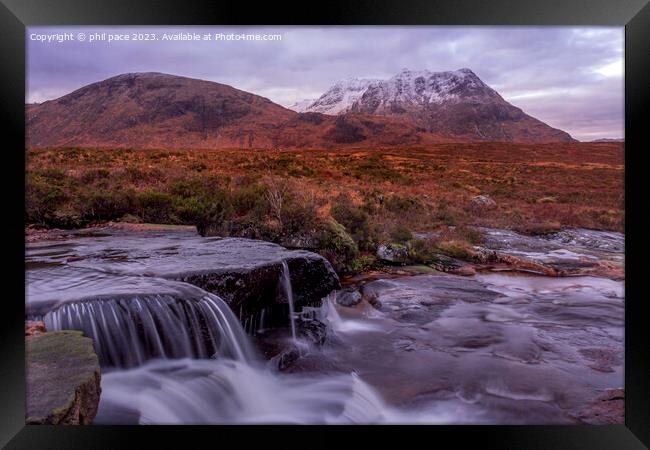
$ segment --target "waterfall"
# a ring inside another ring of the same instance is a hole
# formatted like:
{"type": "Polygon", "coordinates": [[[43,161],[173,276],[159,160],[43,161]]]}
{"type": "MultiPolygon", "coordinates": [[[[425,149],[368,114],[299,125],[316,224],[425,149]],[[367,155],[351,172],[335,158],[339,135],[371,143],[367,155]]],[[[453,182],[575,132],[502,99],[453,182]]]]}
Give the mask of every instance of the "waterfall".
{"type": "Polygon", "coordinates": [[[389,408],[375,391],[355,374],[332,374],[328,375],[282,374],[241,362],[228,360],[154,360],[134,369],[111,372],[102,377],[102,396],[96,424],[123,423],[124,412],[129,412],[139,424],[212,424],[273,423],[293,424],[362,423],[393,422],[399,416],[389,408]]]}
{"type": "Polygon", "coordinates": [[[223,357],[243,361],[251,360],[252,354],[247,338],[238,321],[228,306],[217,296],[205,292],[197,298],[179,298],[170,294],[145,294],[129,297],[94,299],[68,302],[49,312],[43,318],[49,330],[79,329],[93,339],[95,350],[102,366],[127,368],[142,365],[146,360],[154,358],[208,358],[223,357]]]}
{"type": "Polygon", "coordinates": [[[286,260],[282,260],[282,269],[281,285],[287,299],[289,306],[289,315],[291,327],[292,337],[293,341],[297,343],[296,332],[295,319],[294,300],[289,268],[286,260]]]}

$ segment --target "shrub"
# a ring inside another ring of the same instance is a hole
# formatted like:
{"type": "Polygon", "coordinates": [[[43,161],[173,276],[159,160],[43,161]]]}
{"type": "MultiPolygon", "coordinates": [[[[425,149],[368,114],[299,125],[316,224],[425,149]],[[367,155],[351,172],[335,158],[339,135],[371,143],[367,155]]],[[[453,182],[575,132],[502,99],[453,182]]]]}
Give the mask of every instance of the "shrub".
{"type": "Polygon", "coordinates": [[[99,169],[93,169],[85,171],[80,178],[80,181],[84,184],[91,184],[99,180],[105,180],[110,176],[110,172],[106,169],[101,168],[99,169]]]}
{"type": "Polygon", "coordinates": [[[413,214],[422,212],[424,210],[424,206],[420,199],[418,198],[400,194],[394,194],[385,199],[384,203],[386,210],[399,215],[407,213],[413,214]]]}
{"type": "Polygon", "coordinates": [[[357,257],[359,253],[358,249],[352,237],[348,234],[343,226],[335,220],[330,218],[322,223],[319,234],[320,247],[318,252],[330,261],[335,270],[340,273],[352,272],[353,268],[353,262],[357,257]]]}
{"type": "Polygon", "coordinates": [[[349,270],[353,273],[357,273],[367,271],[376,268],[379,264],[377,257],[375,255],[367,254],[363,254],[352,260],[349,265],[349,270]]]}
{"type": "Polygon", "coordinates": [[[27,180],[26,187],[25,205],[26,209],[26,217],[29,222],[35,222],[44,224],[48,224],[51,220],[55,211],[61,207],[66,202],[68,197],[62,188],[52,183],[40,176],[29,176],[27,180]]]}
{"type": "Polygon", "coordinates": [[[392,241],[399,243],[405,243],[413,238],[412,232],[406,227],[402,225],[397,225],[390,231],[389,235],[392,241]]]}
{"type": "Polygon", "coordinates": [[[137,203],[138,214],[145,222],[156,223],[175,223],[172,219],[173,207],[174,201],[173,197],[169,194],[152,190],[148,190],[139,194],[136,199],[137,203]]]}
{"type": "Polygon", "coordinates": [[[438,242],[436,246],[439,251],[448,256],[459,259],[464,260],[468,260],[470,261],[475,259],[476,253],[472,247],[467,241],[459,240],[450,240],[446,241],[438,242]]]}
{"type": "Polygon", "coordinates": [[[436,259],[435,253],[437,249],[435,245],[432,241],[423,239],[412,239],[408,241],[407,245],[409,257],[414,263],[428,263],[436,259]]]}
{"type": "Polygon", "coordinates": [[[403,182],[408,181],[408,179],[398,171],[392,168],[389,162],[377,154],[373,155],[363,159],[352,167],[352,175],[358,179],[371,179],[376,181],[403,182]]]}
{"type": "Polygon", "coordinates": [[[373,249],[376,241],[376,233],[371,223],[369,214],[357,206],[353,205],[350,196],[339,196],[336,201],[332,206],[330,212],[333,218],[338,222],[343,225],[355,241],[360,249],[369,250],[373,249]]]}
{"type": "Polygon", "coordinates": [[[187,198],[177,197],[175,198],[174,215],[184,224],[195,224],[200,221],[205,217],[207,211],[206,208],[206,204],[200,199],[196,197],[191,197],[187,198]]]}
{"type": "Polygon", "coordinates": [[[131,211],[133,207],[133,200],[127,193],[112,191],[97,190],[84,193],[79,200],[80,203],[79,208],[83,213],[84,217],[90,220],[111,220],[116,219],[131,211]]]}

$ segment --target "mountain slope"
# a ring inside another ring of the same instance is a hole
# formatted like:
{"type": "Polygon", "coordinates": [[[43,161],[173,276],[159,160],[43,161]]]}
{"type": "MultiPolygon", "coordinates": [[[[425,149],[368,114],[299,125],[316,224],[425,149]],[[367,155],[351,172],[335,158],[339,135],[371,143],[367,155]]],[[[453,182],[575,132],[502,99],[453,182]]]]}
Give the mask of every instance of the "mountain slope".
{"type": "Polygon", "coordinates": [[[119,75],[84,87],[57,99],[38,104],[26,105],[27,147],[184,148],[220,149],[225,148],[280,148],[295,147],[332,148],[340,146],[375,146],[424,145],[440,142],[494,140],[522,142],[537,142],[571,140],[567,133],[551,128],[504,101],[499,95],[481,82],[465,77],[471,81],[464,84],[423,82],[421,75],[391,79],[389,83],[373,80],[348,80],[310,105],[316,112],[297,113],[262,97],[219,83],[157,73],[135,73],[119,75]]]}
{"type": "Polygon", "coordinates": [[[349,145],[362,145],[367,146],[421,144],[450,141],[435,134],[422,135],[414,124],[404,119],[356,114],[338,117],[311,112],[300,114],[276,104],[265,98],[218,83],[158,73],[135,73],[120,75],[86,86],[58,99],[38,104],[26,105],[28,147],[67,147],[72,146],[114,148],[263,148],[306,147],[330,148],[349,145]]]}
{"type": "Polygon", "coordinates": [[[297,114],[262,97],[239,90],[223,84],[157,73],[137,73],[121,75],[86,86],[58,99],[27,108],[28,146],[63,146],[67,145],[92,146],[172,147],[183,146],[193,147],[199,145],[207,147],[240,146],[259,138],[261,147],[271,143],[271,131],[297,114]]]}
{"type": "Polygon", "coordinates": [[[469,69],[464,68],[456,71],[440,72],[403,70],[388,80],[347,80],[337,83],[305,110],[336,114],[349,112],[373,115],[408,117],[424,131],[470,140],[529,142],[573,141],[567,133],[549,126],[507,102],[469,69]]]}

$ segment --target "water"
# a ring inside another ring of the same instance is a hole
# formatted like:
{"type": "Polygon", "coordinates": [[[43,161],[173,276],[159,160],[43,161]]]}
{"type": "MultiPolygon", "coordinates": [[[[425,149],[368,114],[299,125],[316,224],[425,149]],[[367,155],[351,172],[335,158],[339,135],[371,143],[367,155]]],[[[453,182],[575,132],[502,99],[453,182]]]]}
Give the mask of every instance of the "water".
{"type": "Polygon", "coordinates": [[[151,295],[67,303],[47,313],[43,319],[48,330],[60,330],[71,329],[80,330],[93,339],[95,350],[103,367],[131,367],[140,365],[151,358],[205,358],[226,357],[244,361],[251,359],[252,351],[237,320],[226,304],[217,296],[206,293],[198,300],[181,300],[169,295],[151,295]]]}
{"type": "Polygon", "coordinates": [[[560,268],[575,266],[580,263],[585,264],[595,264],[599,262],[605,262],[618,266],[622,266],[624,261],[624,235],[620,233],[582,229],[569,229],[538,237],[525,236],[510,230],[480,228],[484,236],[486,247],[504,253],[526,258],[560,268]]]}
{"type": "Polygon", "coordinates": [[[296,331],[295,318],[296,320],[294,305],[294,299],[289,268],[286,260],[282,260],[282,270],[281,285],[289,306],[289,315],[292,337],[293,342],[297,343],[296,331]]]}
{"type": "MultiPolygon", "coordinates": [[[[310,347],[286,372],[279,372],[260,358],[236,316],[220,297],[184,282],[160,278],[161,273],[181,272],[180,262],[198,253],[202,264],[224,264],[212,248],[204,249],[190,238],[191,253],[175,235],[156,237],[155,244],[140,235],[74,239],[64,243],[41,243],[28,250],[27,311],[31,317],[43,317],[49,329],[77,328],[92,336],[102,365],[102,393],[96,423],[187,424],[237,423],[291,423],[576,424],[575,416],[604,390],[623,386],[623,342],[624,282],[591,276],[558,278],[487,273],[469,277],[440,274],[375,280],[363,286],[363,292],[378,299],[378,309],[364,301],[352,309],[337,305],[335,291],[326,297],[321,307],[294,311],[294,284],[285,261],[277,284],[289,303],[291,338],[295,344],[297,321],[308,314],[327,323],[330,336],[322,347],[310,347]],[[176,252],[177,256],[159,256],[159,252],[176,252]],[[83,260],[71,259],[71,253],[84,256],[83,260]],[[141,250],[126,250],[124,242],[141,250]],[[164,271],[155,266],[161,260],[164,271]]],[[[265,337],[271,310],[264,309],[244,322],[247,332],[265,337]]],[[[574,235],[571,239],[592,252],[599,240],[574,235]]],[[[609,259],[622,261],[621,248],[607,244],[609,259]]],[[[228,251],[223,259],[232,267],[236,258],[228,251]]],[[[199,271],[198,263],[188,261],[188,266],[199,271]]]]}

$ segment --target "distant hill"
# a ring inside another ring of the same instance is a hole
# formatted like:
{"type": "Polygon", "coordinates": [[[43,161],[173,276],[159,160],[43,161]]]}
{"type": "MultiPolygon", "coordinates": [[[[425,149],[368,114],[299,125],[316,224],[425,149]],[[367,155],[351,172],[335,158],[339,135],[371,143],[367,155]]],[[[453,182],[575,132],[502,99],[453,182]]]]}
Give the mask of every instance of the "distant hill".
{"type": "Polygon", "coordinates": [[[625,141],[624,138],[600,138],[602,139],[598,139],[589,141],[590,142],[598,143],[599,142],[605,142],[603,143],[610,142],[623,142],[625,141]]]}
{"type": "Polygon", "coordinates": [[[26,105],[27,147],[62,147],[67,146],[153,148],[240,148],[329,147],[352,145],[376,146],[424,144],[437,142],[474,141],[550,142],[573,140],[568,134],[550,127],[510,105],[471,73],[461,71],[452,75],[444,93],[436,91],[444,101],[436,103],[432,93],[423,101],[425,93],[416,86],[430,87],[430,80],[420,81],[421,75],[403,73],[389,84],[364,81],[355,87],[355,95],[344,94],[339,102],[347,102],[344,107],[327,107],[327,93],[308,108],[318,110],[301,113],[285,108],[263,97],[215,82],[158,73],[132,73],[119,75],[84,87],[57,99],[37,104],[26,105]]]}

